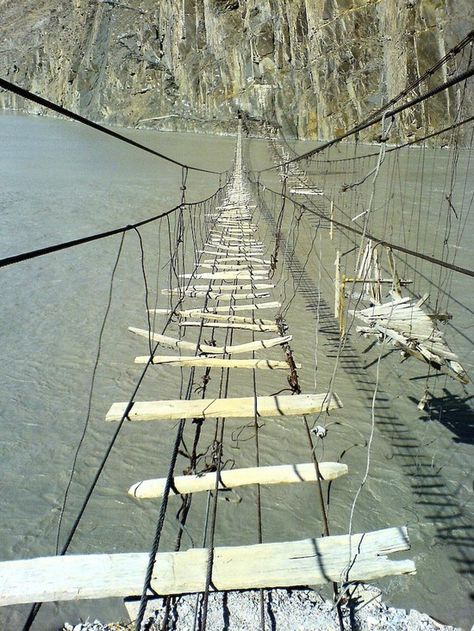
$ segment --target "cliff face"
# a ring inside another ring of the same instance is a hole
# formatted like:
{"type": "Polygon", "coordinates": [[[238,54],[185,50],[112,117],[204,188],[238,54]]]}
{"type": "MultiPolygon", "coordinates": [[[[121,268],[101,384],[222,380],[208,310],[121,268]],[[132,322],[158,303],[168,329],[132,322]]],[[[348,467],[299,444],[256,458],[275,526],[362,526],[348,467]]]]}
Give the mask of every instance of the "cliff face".
{"type": "MultiPolygon", "coordinates": [[[[329,138],[354,124],[402,89],[437,60],[474,26],[471,0],[72,0],[62,3],[45,0],[0,0],[1,76],[94,119],[122,125],[195,130],[222,131],[233,129],[237,108],[255,118],[276,121],[290,134],[308,138],[329,138]]],[[[404,117],[404,135],[410,137],[421,126],[435,129],[454,120],[458,95],[456,88],[430,101],[418,114],[404,117]]],[[[36,110],[7,93],[0,93],[0,107],[36,110]]],[[[432,87],[446,77],[440,70],[428,82],[432,87]]]]}

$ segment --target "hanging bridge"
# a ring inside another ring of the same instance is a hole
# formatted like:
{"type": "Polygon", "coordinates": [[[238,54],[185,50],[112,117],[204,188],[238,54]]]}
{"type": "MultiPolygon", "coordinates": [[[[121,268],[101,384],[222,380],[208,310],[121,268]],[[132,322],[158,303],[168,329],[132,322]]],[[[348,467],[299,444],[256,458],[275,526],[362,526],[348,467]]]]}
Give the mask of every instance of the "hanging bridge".
{"type": "MultiPolygon", "coordinates": [[[[182,204],[147,221],[176,214],[176,243],[170,249],[169,282],[160,295],[167,307],[147,306],[147,329],[129,325],[137,345],[135,364],[144,370],[129,401],[112,402],[104,420],[118,427],[61,552],[55,556],[0,562],[0,605],[34,604],[24,628],[33,625],[41,602],[115,597],[124,598],[137,629],[141,629],[149,608],[163,607],[169,617],[170,597],[195,593],[200,628],[205,630],[210,592],[258,588],[262,604],[260,626],[266,628],[265,589],[332,584],[337,604],[349,584],[416,572],[412,559],[389,559],[390,554],[410,549],[408,530],[403,522],[354,533],[351,524],[357,500],[370,473],[370,447],[375,425],[378,378],[368,398],[371,421],[366,471],[355,494],[347,533],[331,535],[327,498],[332,482],[342,485],[353,473],[345,463],[319,457],[328,426],[353,403],[337,393],[337,369],[356,364],[350,335],[355,332],[377,342],[376,362],[379,369],[383,354],[397,348],[403,359],[416,358],[429,372],[417,406],[423,411],[434,397],[427,380],[441,373],[464,388],[470,376],[441,326],[450,321],[449,306],[454,273],[472,277],[473,271],[457,262],[450,238],[459,246],[466,223],[467,170],[461,174],[456,130],[472,123],[472,116],[441,131],[450,139],[453,153],[436,227],[436,238],[431,244],[423,230],[424,203],[411,212],[408,226],[390,220],[400,209],[393,200],[396,161],[392,167],[392,190],[377,190],[378,178],[396,147],[388,147],[396,116],[420,104],[420,97],[356,127],[355,134],[368,125],[381,125],[382,142],[378,151],[342,157],[330,155],[331,142],[323,159],[314,151],[297,159],[285,138],[269,128],[269,147],[282,187],[264,183],[264,175],[244,166],[242,124],[238,130],[233,168],[220,189],[200,207],[201,227],[191,222],[192,239],[185,239],[184,210],[195,206],[185,201],[186,183],[190,165],[172,160],[183,171],[182,204]],[[166,477],[130,481],[129,495],[136,500],[159,501],[160,506],[151,551],[108,554],[66,554],[119,432],[129,423],[159,423],[158,432],[170,427],[175,434],[166,477]],[[319,531],[313,538],[267,541],[264,536],[262,489],[270,486],[312,484],[318,501],[319,531]],[[317,316],[316,341],[323,327],[333,347],[326,357],[335,360],[321,389],[308,389],[308,379],[301,380],[299,371],[320,369],[300,360],[293,347],[293,331],[286,317],[299,293],[317,316]],[[256,488],[256,535],[254,544],[223,546],[216,544],[221,495],[251,485],[256,488]],[[280,423],[306,441],[306,460],[298,463],[282,461],[275,452],[270,464],[262,464],[263,426],[280,423]],[[178,368],[182,387],[177,399],[141,400],[139,392],[144,373],[178,368]],[[207,494],[202,545],[182,550],[193,495],[207,494]],[[226,451],[234,431],[249,430],[256,460],[251,468],[229,460],[226,451]],[[175,550],[160,551],[165,520],[173,495],[182,500],[175,550]],[[331,172],[339,163],[350,164],[351,181],[341,188],[331,172]],[[327,244],[334,250],[335,266],[328,274],[323,264],[322,230],[327,244]],[[299,233],[309,227],[315,230],[307,253],[299,248],[299,233]],[[330,313],[320,289],[325,285],[331,287],[335,313],[330,313]],[[320,262],[317,281],[309,271],[313,254],[320,262]],[[315,178],[302,165],[309,160],[318,170],[315,178]],[[236,372],[248,374],[245,387],[234,379],[236,372]],[[181,476],[177,471],[180,456],[188,462],[181,476]],[[152,325],[166,320],[161,333],[152,325]],[[184,263],[192,255],[192,270],[184,263]],[[166,329],[176,327],[175,337],[166,329]],[[442,215],[448,207],[449,220],[442,215]]],[[[10,257],[0,261],[5,266],[100,239],[137,231],[146,221],[10,257]]],[[[471,67],[458,75],[458,85],[464,85],[472,75],[471,67]]],[[[432,180],[414,192],[418,201],[424,189],[434,188],[432,180]]],[[[361,384],[366,384],[361,365],[355,367],[361,384]]],[[[456,83],[450,78],[443,89],[451,89],[456,83]]],[[[216,172],[195,167],[205,175],[216,172]]]]}

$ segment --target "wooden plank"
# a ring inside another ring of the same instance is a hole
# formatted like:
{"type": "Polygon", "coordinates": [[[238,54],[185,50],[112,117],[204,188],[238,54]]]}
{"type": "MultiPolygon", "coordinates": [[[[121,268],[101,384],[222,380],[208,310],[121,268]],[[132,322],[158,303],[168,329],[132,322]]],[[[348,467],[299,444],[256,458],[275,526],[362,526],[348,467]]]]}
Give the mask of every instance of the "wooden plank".
{"type": "Polygon", "coordinates": [[[179,327],[201,327],[201,326],[209,328],[223,328],[255,331],[268,332],[277,332],[278,328],[276,324],[265,325],[254,323],[242,323],[220,322],[206,322],[202,323],[198,321],[183,321],[179,323],[179,327]]]}
{"type": "Polygon", "coordinates": [[[257,239],[256,240],[253,236],[247,237],[241,235],[237,236],[224,235],[222,234],[218,236],[211,236],[207,243],[215,244],[224,246],[233,244],[238,245],[257,245],[263,247],[263,242],[257,239]]]}
{"type": "Polygon", "coordinates": [[[238,256],[232,256],[228,257],[222,257],[210,259],[203,259],[202,263],[211,264],[217,261],[220,265],[221,262],[236,262],[243,261],[247,263],[258,263],[264,265],[271,265],[271,261],[267,259],[257,258],[258,257],[248,256],[243,258],[238,256]]]}
{"type": "MultiPolygon", "coordinates": [[[[220,547],[215,548],[212,572],[211,589],[226,590],[300,586],[338,582],[347,571],[346,581],[371,581],[390,575],[414,574],[416,570],[412,560],[389,560],[386,555],[409,549],[409,541],[406,527],[396,527],[373,532],[253,545],[220,547]]],[[[149,557],[149,553],[124,553],[115,554],[71,555],[11,561],[0,563],[0,606],[29,603],[134,596],[141,595],[149,557]]],[[[158,595],[205,592],[209,553],[207,549],[194,548],[186,551],[157,553],[150,588],[158,595]]]]}
{"type": "MultiPolygon", "coordinates": [[[[288,362],[275,360],[261,359],[241,359],[206,357],[184,356],[163,356],[155,355],[152,359],[153,364],[181,367],[189,367],[196,366],[203,367],[257,369],[289,369],[288,362]]],[[[139,364],[143,364],[148,362],[150,356],[139,356],[135,358],[135,363],[139,364]]],[[[295,366],[301,368],[300,363],[295,366]]]]}
{"type": "Polygon", "coordinates": [[[310,195],[319,195],[319,196],[323,195],[323,191],[319,189],[305,188],[291,188],[290,191],[291,194],[310,195]]]}
{"type": "Polygon", "coordinates": [[[217,272],[226,271],[244,271],[259,272],[268,273],[270,270],[270,266],[245,262],[241,264],[229,264],[218,262],[211,263],[198,263],[195,268],[213,269],[217,272]]]}
{"type": "Polygon", "coordinates": [[[205,344],[200,344],[199,347],[194,343],[183,340],[180,340],[153,332],[149,333],[149,331],[133,327],[129,327],[129,331],[147,339],[151,338],[152,341],[158,342],[163,346],[169,348],[174,348],[213,355],[220,354],[233,354],[247,352],[252,352],[274,347],[288,342],[292,339],[291,335],[280,337],[272,338],[268,340],[258,340],[238,345],[222,346],[212,346],[205,344]]]}
{"type": "MultiPolygon", "coordinates": [[[[269,302],[265,303],[261,303],[248,305],[231,305],[218,307],[214,306],[208,308],[213,310],[205,313],[210,315],[222,313],[226,315],[232,315],[229,310],[236,311],[244,311],[248,310],[251,311],[277,308],[281,307],[281,303],[277,302],[269,302]]],[[[173,312],[182,317],[195,316],[197,317],[201,312],[201,308],[195,308],[184,310],[179,310],[175,311],[167,308],[163,308],[151,309],[150,312],[160,314],[169,315],[173,312]]]]}
{"type": "MultiPolygon", "coordinates": [[[[195,250],[199,254],[206,254],[214,257],[218,260],[238,260],[247,262],[248,261],[252,262],[256,257],[260,257],[264,254],[242,253],[231,253],[221,252],[213,250],[207,248],[202,250],[195,250]]],[[[266,260],[265,263],[269,263],[266,260]]]]}
{"type": "Polygon", "coordinates": [[[273,289],[276,286],[272,283],[233,284],[211,283],[209,284],[203,284],[191,285],[180,287],[162,289],[161,292],[164,295],[174,295],[178,293],[183,293],[187,291],[193,292],[194,291],[215,291],[219,292],[226,291],[255,290],[273,289]]]}
{"type": "MultiPolygon", "coordinates": [[[[193,317],[215,321],[243,323],[263,325],[271,325],[275,324],[275,320],[254,318],[224,314],[217,314],[206,312],[198,312],[193,313],[193,317]]],[[[177,312],[178,316],[181,312],[177,312]]]]}
{"type": "MultiPolygon", "coordinates": [[[[278,309],[281,307],[281,303],[277,301],[268,301],[270,302],[257,303],[242,305],[234,305],[213,307],[212,310],[217,313],[230,313],[230,309],[234,312],[240,311],[244,311],[249,310],[249,311],[270,309],[278,309]]],[[[189,310],[185,315],[192,315],[196,310],[189,310]]]]}
{"type": "Polygon", "coordinates": [[[247,300],[263,298],[270,296],[270,292],[264,291],[260,292],[243,294],[239,293],[234,293],[230,294],[226,293],[218,293],[211,291],[190,291],[185,294],[188,297],[203,297],[208,296],[209,299],[216,300],[220,300],[221,302],[225,302],[235,300],[247,300]]]}
{"type": "Polygon", "coordinates": [[[210,273],[191,273],[179,274],[179,278],[191,279],[191,278],[199,280],[233,280],[244,279],[249,280],[253,278],[258,278],[263,279],[269,276],[267,272],[251,272],[246,270],[244,271],[234,271],[210,273]]]}
{"type": "Polygon", "coordinates": [[[239,252],[258,253],[263,251],[263,245],[238,245],[234,246],[230,245],[225,245],[210,243],[209,245],[215,249],[220,251],[231,252],[239,252]]]}
{"type": "MultiPolygon", "coordinates": [[[[297,464],[257,467],[227,470],[221,470],[218,483],[219,489],[222,490],[257,484],[265,485],[313,482],[317,480],[314,463],[297,464]]],[[[217,473],[216,471],[197,475],[174,476],[170,495],[187,494],[211,490],[215,489],[217,473]]],[[[130,487],[128,494],[139,499],[148,499],[162,497],[166,486],[166,478],[143,480],[130,487]]],[[[348,468],[346,464],[330,462],[320,462],[319,467],[320,475],[325,480],[333,480],[347,474],[348,468]]]]}
{"type": "MultiPolygon", "coordinates": [[[[324,393],[322,394],[279,395],[270,396],[246,397],[214,399],[180,400],[170,400],[135,402],[132,407],[127,417],[129,421],[147,421],[174,420],[186,418],[253,418],[256,409],[258,416],[266,417],[287,416],[298,416],[317,413],[343,407],[335,392],[331,397],[324,393]]],[[[105,421],[121,421],[129,402],[114,402],[106,415],[105,421]]]]}
{"type": "Polygon", "coordinates": [[[209,298],[223,302],[229,302],[233,300],[250,300],[264,298],[271,296],[269,292],[262,291],[262,292],[249,293],[245,294],[236,293],[228,294],[209,293],[209,298]]]}

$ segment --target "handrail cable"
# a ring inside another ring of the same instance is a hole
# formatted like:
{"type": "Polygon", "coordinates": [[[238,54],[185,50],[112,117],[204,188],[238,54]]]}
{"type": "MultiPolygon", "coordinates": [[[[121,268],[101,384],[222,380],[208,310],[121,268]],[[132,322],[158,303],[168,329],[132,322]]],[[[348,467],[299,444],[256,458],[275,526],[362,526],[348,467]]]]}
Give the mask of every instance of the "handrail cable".
{"type": "MultiPolygon", "coordinates": [[[[160,343],[157,341],[136,383],[123,413],[102,457],[100,464],[96,471],[93,479],[83,499],[79,510],[62,547],[57,556],[64,556],[67,552],[99,480],[114,446],[125,422],[129,419],[129,414],[134,404],[138,392],[149,368],[153,361],[153,357],[160,343]]],[[[22,631],[29,631],[42,605],[42,602],[37,602],[32,605],[27,618],[22,628],[22,631]]],[[[163,328],[163,333],[167,329],[172,320],[175,310],[183,300],[180,297],[174,310],[172,309],[163,328]]],[[[187,203],[187,205],[196,205],[201,202],[187,203]]],[[[218,190],[210,199],[219,193],[221,189],[218,190]]]]}
{"type": "Polygon", "coordinates": [[[14,255],[0,259],[0,268],[34,258],[94,241],[130,231],[169,215],[177,211],[186,206],[192,206],[206,201],[210,199],[226,186],[227,182],[206,199],[195,202],[182,203],[162,213],[138,222],[107,231],[91,235],[77,239],[14,255]]]}
{"type": "Polygon", "coordinates": [[[342,134],[303,154],[279,164],[256,171],[254,172],[259,174],[265,172],[288,166],[288,165],[310,157],[371,126],[379,122],[384,118],[391,118],[405,110],[416,105],[457,84],[458,83],[467,79],[474,75],[474,64],[472,67],[441,84],[429,91],[391,110],[388,110],[367,122],[359,124],[342,134]]]}
{"type": "Polygon", "coordinates": [[[0,88],[14,93],[21,97],[36,103],[78,122],[90,127],[98,131],[115,138],[167,161],[178,166],[191,170],[204,173],[219,175],[225,171],[217,171],[191,166],[183,163],[142,144],[106,127],[42,97],[0,77],[0,88]]]}
{"type": "MultiPolygon", "coordinates": [[[[388,153],[402,149],[416,144],[422,147],[421,143],[432,138],[453,130],[463,125],[474,121],[474,115],[457,122],[449,126],[426,135],[403,143],[392,146],[386,149],[385,153],[388,153]]],[[[351,157],[317,160],[317,164],[330,164],[344,162],[352,162],[378,156],[379,151],[351,157]]],[[[289,144],[286,138],[282,138],[287,146],[293,153],[297,155],[294,149],[289,144]]],[[[306,172],[309,175],[316,175],[318,174],[306,172]]]]}
{"type": "Polygon", "coordinates": [[[285,195],[266,186],[253,179],[253,183],[264,190],[281,197],[285,197],[296,206],[317,216],[331,221],[334,225],[340,228],[368,238],[376,243],[390,248],[430,262],[434,264],[451,270],[461,274],[474,277],[474,270],[458,266],[424,253],[412,250],[401,245],[392,243],[362,230],[350,225],[345,224],[334,219],[329,219],[326,214],[299,203],[289,196],[285,195]]]}

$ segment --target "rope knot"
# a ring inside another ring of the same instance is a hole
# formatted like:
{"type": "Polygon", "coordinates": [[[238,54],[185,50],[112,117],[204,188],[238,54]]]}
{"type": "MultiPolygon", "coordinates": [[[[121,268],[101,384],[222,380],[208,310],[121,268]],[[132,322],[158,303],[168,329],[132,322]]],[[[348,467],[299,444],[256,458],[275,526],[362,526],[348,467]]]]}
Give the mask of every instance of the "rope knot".
{"type": "Polygon", "coordinates": [[[310,431],[316,435],[316,437],[317,437],[322,439],[326,437],[327,433],[327,429],[323,426],[317,425],[310,431]]]}

